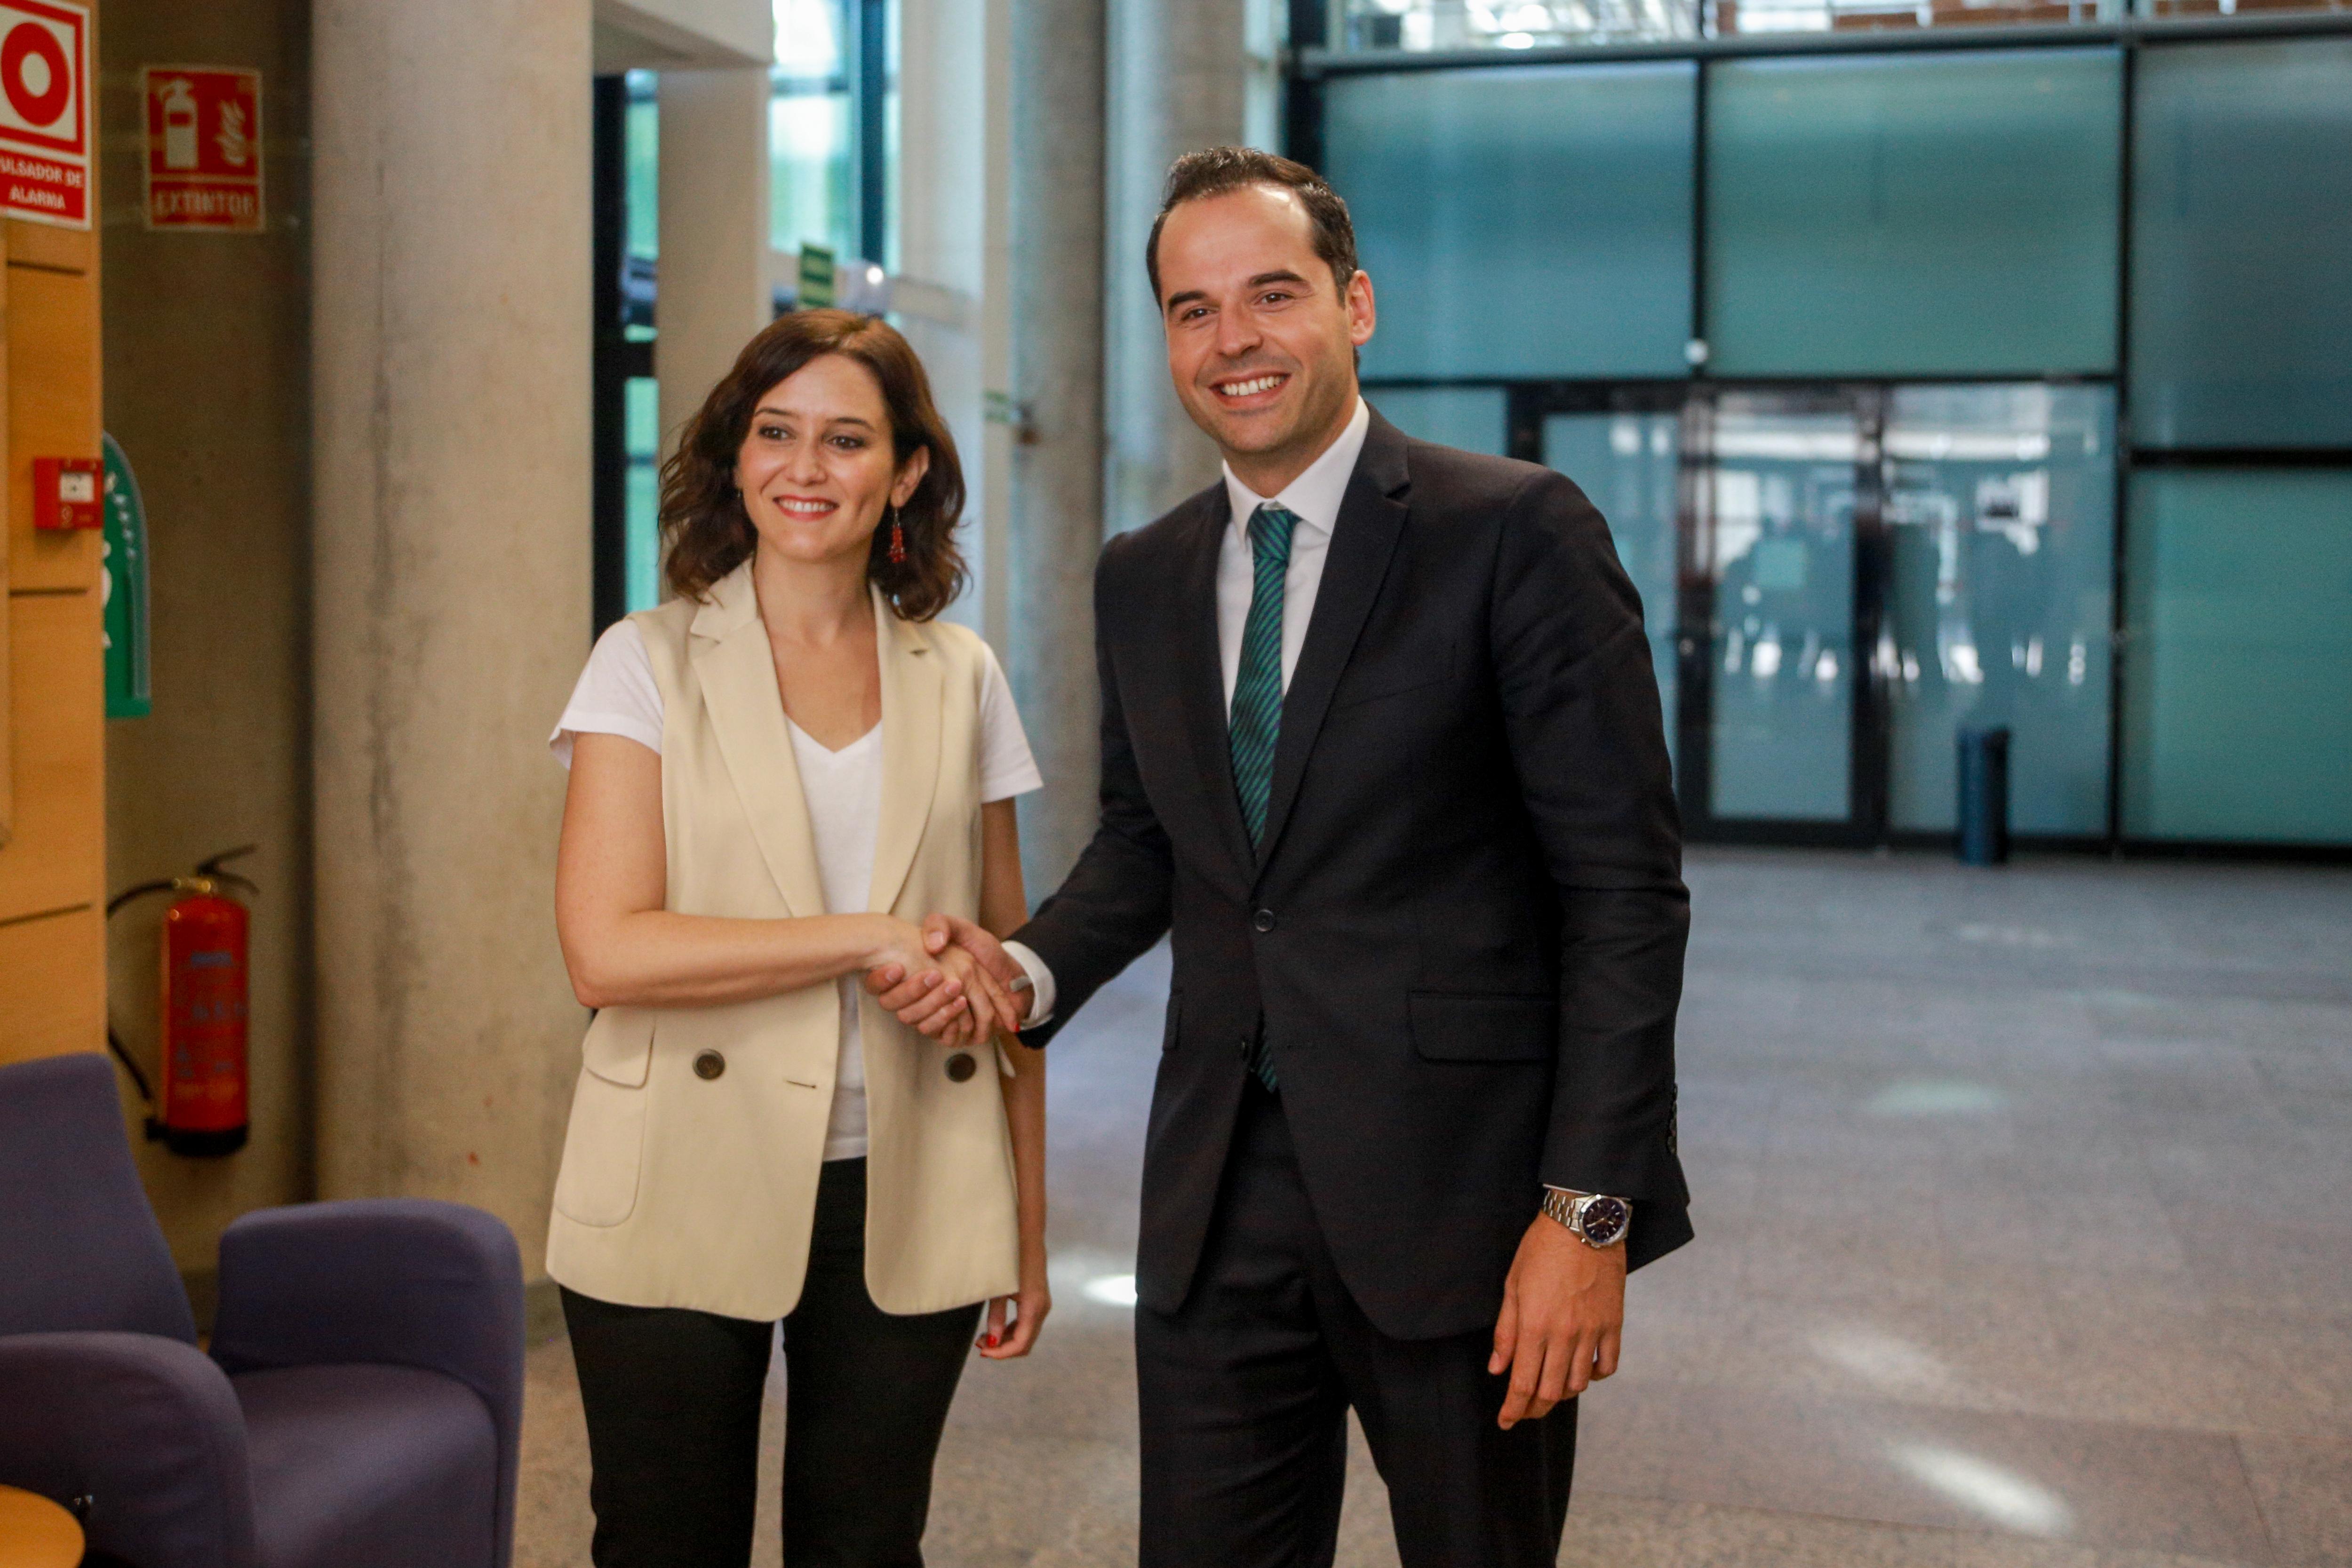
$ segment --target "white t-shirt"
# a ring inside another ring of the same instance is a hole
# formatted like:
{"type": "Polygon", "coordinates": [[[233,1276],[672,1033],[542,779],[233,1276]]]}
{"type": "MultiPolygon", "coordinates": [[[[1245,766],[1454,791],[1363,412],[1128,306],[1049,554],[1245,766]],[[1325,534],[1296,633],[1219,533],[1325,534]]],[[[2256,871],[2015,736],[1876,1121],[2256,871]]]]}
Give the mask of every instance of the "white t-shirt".
{"type": "MultiPolygon", "coordinates": [[[[869,896],[877,841],[883,755],[879,726],[838,752],[829,751],[786,718],[808,813],[827,912],[862,911],[869,896]]],[[[660,753],[664,704],[639,628],[624,619],[602,635],[548,744],[568,768],[575,735],[604,732],[631,738],[660,753]]],[[[1043,787],[1008,685],[992,650],[989,650],[981,707],[981,796],[983,803],[1005,800],[1043,787]]],[[[837,1075],[824,1156],[827,1161],[864,1156],[868,1149],[857,976],[838,978],[841,1019],[837,1075]]]]}

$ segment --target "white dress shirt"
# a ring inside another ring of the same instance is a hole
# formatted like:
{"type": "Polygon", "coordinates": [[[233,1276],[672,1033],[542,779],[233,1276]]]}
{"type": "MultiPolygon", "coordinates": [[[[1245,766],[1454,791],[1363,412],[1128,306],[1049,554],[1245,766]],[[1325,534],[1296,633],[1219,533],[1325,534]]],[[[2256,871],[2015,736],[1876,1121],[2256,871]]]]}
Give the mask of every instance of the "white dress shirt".
{"type": "MultiPolygon", "coordinates": [[[[1260,505],[1271,500],[1296,517],[1285,585],[1280,679],[1286,695],[1311,619],[1328,549],[1347,486],[1359,460],[1369,428],[1370,411],[1360,395],[1350,420],[1332,444],[1276,497],[1258,496],[1224,464],[1222,473],[1230,505],[1230,521],[1221,541],[1216,583],[1216,605],[1223,689],[1229,710],[1236,683],[1245,625],[1255,586],[1255,553],[1248,533],[1249,520],[1260,505]]],[[[1033,1026],[1051,1019],[1056,997],[1055,978],[1042,959],[1023,943],[1007,942],[1005,950],[1022,965],[1034,988],[1028,1023],[1033,1026]]]]}

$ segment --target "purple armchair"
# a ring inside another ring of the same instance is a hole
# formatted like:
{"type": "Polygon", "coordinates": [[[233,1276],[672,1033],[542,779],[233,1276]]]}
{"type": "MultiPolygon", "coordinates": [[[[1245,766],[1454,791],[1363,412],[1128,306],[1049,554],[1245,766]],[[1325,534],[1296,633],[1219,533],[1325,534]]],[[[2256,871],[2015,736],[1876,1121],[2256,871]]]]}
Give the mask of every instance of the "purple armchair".
{"type": "Polygon", "coordinates": [[[518,1247],[505,1225],[476,1208],[421,1199],[325,1203],[251,1213],[231,1225],[222,1241],[219,1309],[210,1356],[198,1349],[191,1311],[131,1160],[110,1063],[96,1054],[53,1057],[0,1068],[0,1480],[82,1509],[92,1553],[146,1568],[508,1568],[511,1549],[522,1375],[522,1290],[518,1247]]]}

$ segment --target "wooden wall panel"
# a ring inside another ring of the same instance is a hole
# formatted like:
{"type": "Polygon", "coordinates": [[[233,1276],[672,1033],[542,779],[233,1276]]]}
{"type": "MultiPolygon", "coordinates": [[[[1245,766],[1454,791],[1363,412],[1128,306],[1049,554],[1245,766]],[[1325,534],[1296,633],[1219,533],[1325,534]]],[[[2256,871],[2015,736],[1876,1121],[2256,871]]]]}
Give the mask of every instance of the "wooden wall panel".
{"type": "Polygon", "coordinates": [[[105,1050],[104,933],[101,909],[89,906],[61,914],[0,925],[0,1064],[72,1051],[105,1050]]]}
{"type": "Polygon", "coordinates": [[[100,645],[100,602],[94,592],[13,595],[8,637],[11,647],[11,753],[15,786],[10,842],[0,853],[0,922],[102,901],[104,811],[102,664],[91,653],[100,645]]]}
{"type": "Polygon", "coordinates": [[[97,587],[100,541],[97,529],[42,534],[33,527],[32,467],[35,457],[98,456],[100,451],[100,357],[98,290],[95,274],[65,272],[18,263],[12,249],[6,287],[9,539],[9,591],[91,589],[97,587]]]}
{"type": "MultiPolygon", "coordinates": [[[[105,953],[103,913],[105,794],[100,534],[38,534],[33,527],[32,464],[37,456],[96,457],[100,452],[100,344],[97,235],[12,220],[0,226],[5,263],[0,304],[0,409],[5,409],[6,626],[0,629],[0,692],[7,695],[0,833],[0,1061],[104,1046],[105,953]]],[[[93,180],[91,212],[104,210],[93,180]]]]}

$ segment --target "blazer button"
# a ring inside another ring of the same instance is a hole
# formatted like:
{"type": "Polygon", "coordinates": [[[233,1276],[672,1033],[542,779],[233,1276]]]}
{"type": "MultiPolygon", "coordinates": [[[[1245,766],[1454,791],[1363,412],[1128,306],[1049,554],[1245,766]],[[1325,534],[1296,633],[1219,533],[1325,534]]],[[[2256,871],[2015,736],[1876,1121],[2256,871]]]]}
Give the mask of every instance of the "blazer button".
{"type": "Polygon", "coordinates": [[[1270,909],[1261,909],[1255,912],[1253,922],[1255,930],[1261,933],[1268,933],[1274,930],[1276,923],[1275,914],[1270,909]]]}
{"type": "Polygon", "coordinates": [[[693,1069],[697,1076],[707,1081],[715,1080],[720,1077],[726,1070],[726,1062],[722,1054],[713,1050],[706,1050],[698,1054],[693,1062],[693,1069]]]}
{"type": "Polygon", "coordinates": [[[949,1057],[945,1064],[945,1072],[950,1080],[960,1083],[970,1080],[976,1072],[976,1062],[969,1052],[958,1051],[949,1057]]]}
{"type": "Polygon", "coordinates": [[[1250,1037],[1243,1036],[1238,1039],[1238,1053],[1245,1062],[1251,1057],[1253,1042],[1250,1037]]]}

